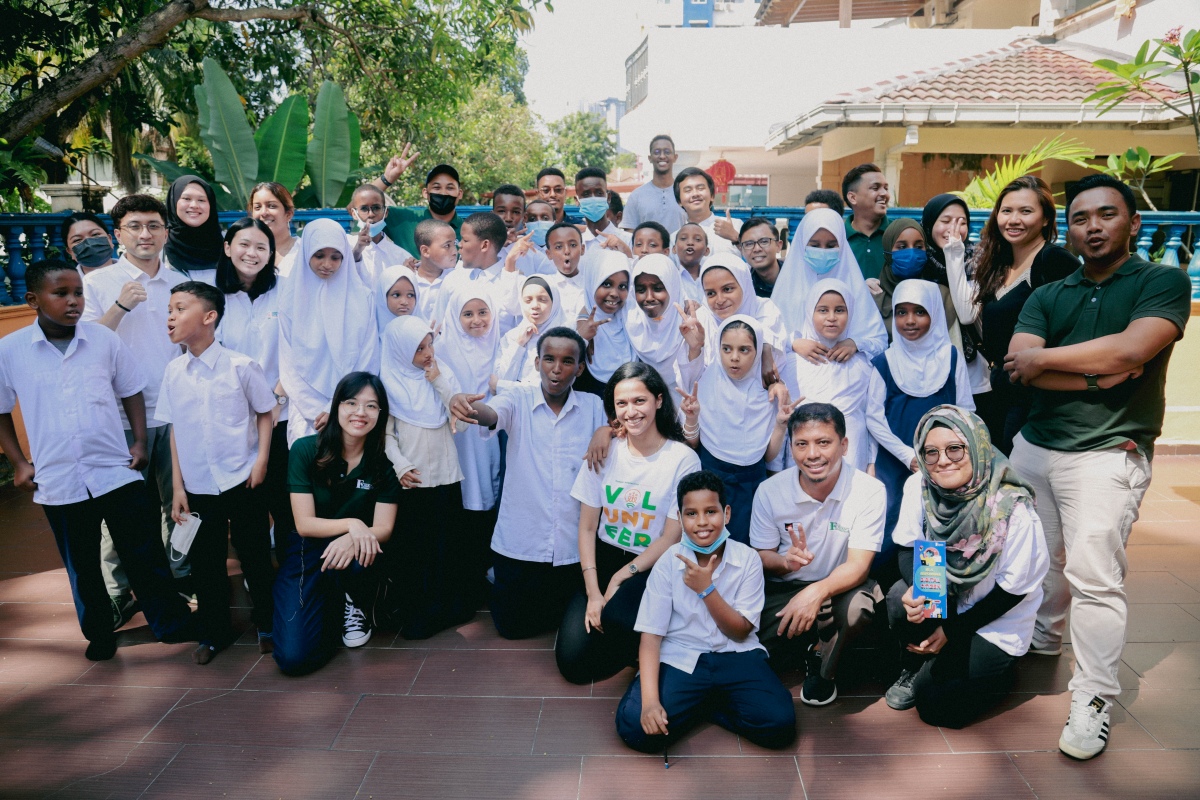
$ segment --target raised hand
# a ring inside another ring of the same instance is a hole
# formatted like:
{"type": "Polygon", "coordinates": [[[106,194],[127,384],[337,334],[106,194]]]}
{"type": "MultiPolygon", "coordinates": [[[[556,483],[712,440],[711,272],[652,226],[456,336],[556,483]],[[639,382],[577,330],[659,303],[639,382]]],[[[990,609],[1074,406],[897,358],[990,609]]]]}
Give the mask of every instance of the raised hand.
{"type": "Polygon", "coordinates": [[[477,413],[472,404],[485,398],[485,394],[475,394],[459,393],[452,396],[449,406],[450,413],[458,420],[468,424],[478,424],[477,413]]]}
{"type": "Polygon", "coordinates": [[[948,240],[943,249],[946,258],[961,261],[965,254],[965,244],[957,232],[952,230],[948,235],[948,240]]]}
{"type": "Polygon", "coordinates": [[[538,328],[533,322],[524,321],[521,327],[518,339],[519,344],[523,347],[529,342],[532,337],[538,335],[538,328]]]}
{"type": "Polygon", "coordinates": [[[594,305],[588,316],[584,318],[577,319],[577,331],[584,339],[589,341],[593,340],[598,330],[599,326],[611,322],[611,319],[599,320],[595,320],[596,308],[594,305]]]}
{"type": "Polygon", "coordinates": [[[689,352],[693,358],[698,355],[697,351],[702,350],[705,342],[705,332],[695,313],[694,307],[689,304],[682,305],[675,303],[675,307],[682,319],[679,329],[680,333],[689,347],[689,352]]]}
{"type": "Polygon", "coordinates": [[[533,233],[529,233],[516,239],[505,259],[504,271],[513,272],[518,271],[516,266],[518,261],[534,246],[532,241],[533,233]]]}
{"type": "Polygon", "coordinates": [[[426,380],[431,383],[435,382],[440,376],[440,371],[437,360],[435,358],[424,371],[426,380]]]}
{"type": "Polygon", "coordinates": [[[691,394],[679,387],[675,387],[676,392],[681,396],[680,409],[689,424],[694,424],[700,413],[700,404],[698,398],[698,382],[695,382],[691,394]]]}
{"type": "Polygon", "coordinates": [[[713,584],[713,574],[721,558],[715,554],[710,558],[707,566],[702,566],[680,553],[676,553],[676,557],[685,564],[684,584],[691,590],[698,593],[703,591],[713,584]]]}
{"type": "Polygon", "coordinates": [[[806,536],[803,526],[798,523],[789,523],[784,526],[791,540],[791,545],[784,555],[789,570],[793,572],[809,564],[814,559],[814,554],[807,549],[806,536]]]}
{"type": "Polygon", "coordinates": [[[730,241],[736,241],[738,235],[738,231],[734,226],[732,220],[730,211],[727,207],[725,219],[717,218],[714,223],[714,233],[730,241]]]}
{"type": "Polygon", "coordinates": [[[411,142],[407,142],[404,146],[400,155],[392,157],[389,161],[384,170],[384,176],[389,183],[394,183],[416,160],[420,155],[419,151],[410,153],[412,146],[411,142]]]}

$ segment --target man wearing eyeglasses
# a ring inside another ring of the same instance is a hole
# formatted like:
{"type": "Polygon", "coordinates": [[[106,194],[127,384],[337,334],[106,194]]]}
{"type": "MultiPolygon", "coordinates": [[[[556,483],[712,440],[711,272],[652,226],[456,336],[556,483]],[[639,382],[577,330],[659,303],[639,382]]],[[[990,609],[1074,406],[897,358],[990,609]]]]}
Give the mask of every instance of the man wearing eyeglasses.
{"type": "Polygon", "coordinates": [[[538,174],[535,183],[540,199],[550,205],[553,210],[555,223],[565,221],[565,203],[567,192],[564,172],[554,167],[543,168],[538,174]]]}
{"type": "Polygon", "coordinates": [[[675,198],[673,186],[673,168],[678,158],[674,143],[670,136],[663,134],[651,139],[649,159],[653,169],[651,181],[635,189],[630,195],[625,205],[621,223],[622,228],[633,232],[641,224],[650,221],[661,223],[672,235],[686,222],[686,214],[675,198]]]}
{"type": "Polygon", "coordinates": [[[776,229],[770,220],[760,217],[752,217],[743,224],[739,236],[738,246],[742,257],[751,268],[751,275],[756,295],[763,298],[769,298],[780,273],[779,253],[780,239],[776,229]]]}
{"type": "MultiPolygon", "coordinates": [[[[182,352],[180,346],[170,342],[167,326],[169,300],[174,286],[188,281],[188,276],[162,265],[161,254],[167,240],[166,209],[162,202],[148,195],[134,194],[120,199],[110,212],[117,240],[123,249],[122,256],[111,266],[91,272],[84,277],[85,306],[81,318],[82,322],[97,322],[114,331],[132,351],[146,381],[144,391],[147,431],[146,446],[149,463],[143,471],[150,494],[162,509],[164,547],[175,524],[171,521],[172,465],[170,450],[170,425],[158,423],[155,417],[159,389],[168,363],[182,352]]],[[[118,407],[127,440],[132,446],[131,424],[119,402],[118,407]]],[[[187,574],[187,565],[171,561],[176,577],[187,574]]]]}
{"type": "Polygon", "coordinates": [[[358,221],[359,229],[354,239],[353,254],[360,275],[368,286],[374,286],[379,275],[386,267],[406,263],[413,259],[412,254],[402,246],[394,242],[386,232],[388,207],[383,191],[373,184],[368,183],[359,186],[353,193],[349,208],[352,217],[358,221]]]}

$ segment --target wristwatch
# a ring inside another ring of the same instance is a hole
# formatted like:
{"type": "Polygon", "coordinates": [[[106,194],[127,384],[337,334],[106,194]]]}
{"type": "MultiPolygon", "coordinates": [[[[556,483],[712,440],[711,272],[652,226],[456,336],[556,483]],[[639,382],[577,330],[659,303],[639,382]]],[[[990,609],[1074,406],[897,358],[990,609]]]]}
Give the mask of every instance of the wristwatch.
{"type": "Polygon", "coordinates": [[[636,563],[631,562],[628,566],[628,570],[630,575],[634,575],[638,574],[639,570],[636,563]]]}
{"type": "Polygon", "coordinates": [[[1099,374],[1084,374],[1087,385],[1087,392],[1096,392],[1100,390],[1097,380],[1099,374]]]}
{"type": "Polygon", "coordinates": [[[276,394],[275,397],[277,405],[282,406],[287,405],[288,401],[288,397],[285,395],[280,395],[276,394]]]}

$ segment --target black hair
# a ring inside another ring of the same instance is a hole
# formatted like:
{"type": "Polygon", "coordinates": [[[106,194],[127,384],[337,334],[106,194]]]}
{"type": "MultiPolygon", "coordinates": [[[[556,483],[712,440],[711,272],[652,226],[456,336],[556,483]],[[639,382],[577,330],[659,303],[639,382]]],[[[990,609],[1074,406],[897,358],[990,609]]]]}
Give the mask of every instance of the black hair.
{"type": "Polygon", "coordinates": [[[538,197],[528,201],[526,207],[527,212],[529,208],[536,204],[547,205],[553,212],[553,205],[548,201],[538,197]]]}
{"type": "Polygon", "coordinates": [[[214,326],[219,325],[225,310],[225,297],[221,290],[209,284],[192,280],[178,284],[171,289],[171,293],[185,293],[193,296],[205,303],[209,310],[217,311],[217,319],[214,326]]]}
{"type": "Polygon", "coordinates": [[[850,170],[843,178],[841,186],[843,199],[849,205],[848,193],[851,191],[856,191],[860,180],[866,174],[874,172],[883,172],[875,163],[866,163],[857,166],[850,170]]]}
{"type": "Polygon", "coordinates": [[[471,214],[464,220],[463,225],[468,227],[476,236],[493,244],[493,249],[497,254],[504,247],[507,240],[508,231],[502,219],[494,213],[489,211],[484,211],[471,214]]]}
{"type": "Polygon", "coordinates": [[[539,182],[543,177],[550,176],[557,176],[565,182],[566,177],[562,170],[555,167],[548,167],[541,170],[537,175],[535,180],[535,184],[539,182]]]}
{"type": "Polygon", "coordinates": [[[434,235],[444,228],[450,228],[453,232],[453,226],[448,223],[441,220],[431,219],[420,220],[415,227],[414,232],[414,242],[419,249],[422,246],[431,246],[434,235]]]}
{"type": "Polygon", "coordinates": [[[619,215],[623,213],[624,207],[624,203],[618,192],[608,188],[607,194],[609,209],[614,215],[619,215]]]}
{"type": "Polygon", "coordinates": [[[167,221],[167,207],[163,202],[152,196],[145,194],[130,194],[118,200],[110,212],[114,228],[119,228],[125,216],[130,213],[141,212],[155,213],[159,214],[165,226],[167,221]]]}
{"type": "Polygon", "coordinates": [[[563,338],[572,340],[578,346],[578,357],[581,361],[586,353],[587,343],[583,338],[575,329],[564,326],[555,326],[539,336],[536,345],[537,356],[541,357],[542,345],[545,340],[551,338],[563,338]]]}
{"type": "MultiPolygon", "coordinates": [[[[721,338],[730,330],[746,330],[750,335],[756,349],[756,351],[759,347],[758,338],[752,326],[745,322],[740,320],[735,320],[724,326],[720,333],[721,338]]],[[[717,342],[719,347],[720,341],[717,342]]]]}
{"type": "Polygon", "coordinates": [[[332,486],[336,480],[345,479],[337,470],[336,463],[342,459],[344,441],[338,415],[339,407],[343,401],[354,398],[365,388],[370,388],[375,392],[380,410],[375,426],[366,434],[361,464],[369,470],[375,469],[387,461],[384,451],[384,435],[389,413],[387,393],[380,378],[372,373],[360,371],[350,373],[343,377],[335,387],[326,425],[318,434],[317,454],[314,464],[315,475],[325,486],[332,486]]]}
{"type": "Polygon", "coordinates": [[[680,479],[677,485],[677,506],[682,512],[683,500],[684,496],[691,492],[702,491],[711,491],[717,494],[720,504],[723,508],[727,505],[726,488],[723,480],[715,473],[709,470],[700,470],[686,474],[680,479]]]}
{"type": "Polygon", "coordinates": [[[69,250],[69,246],[67,242],[70,230],[73,225],[79,222],[88,221],[92,222],[107,232],[107,227],[100,217],[90,212],[84,211],[75,211],[66,216],[60,224],[60,236],[63,243],[64,249],[69,250]]]}
{"type": "MultiPolygon", "coordinates": [[[[265,264],[261,266],[247,293],[252,300],[266,293],[276,286],[277,280],[275,268],[276,245],[270,228],[263,222],[246,216],[231,224],[226,231],[224,238],[225,245],[231,246],[234,238],[237,233],[252,227],[266,235],[269,247],[269,255],[265,264]]],[[[217,289],[226,294],[234,294],[243,290],[241,279],[230,257],[223,252],[217,262],[215,281],[217,289]]]]}
{"type": "Polygon", "coordinates": [[[755,227],[764,226],[768,226],[771,230],[775,238],[779,239],[779,233],[772,221],[764,217],[751,217],[743,222],[742,226],[739,232],[738,242],[740,244],[746,232],[755,227]]]}
{"type": "Polygon", "coordinates": [[[570,228],[579,238],[582,245],[582,234],[574,224],[564,220],[556,223],[549,228],[546,235],[548,241],[551,234],[553,234],[556,230],[570,228]]]}
{"type": "Polygon", "coordinates": [[[817,189],[808,193],[804,200],[805,207],[810,203],[822,203],[839,214],[839,216],[843,215],[845,208],[842,197],[835,191],[828,189],[817,189]]]}
{"type": "Polygon", "coordinates": [[[52,258],[40,260],[30,265],[27,269],[25,274],[26,292],[35,293],[39,292],[50,274],[63,271],[76,272],[75,266],[63,259],[52,258]]]}
{"type": "Polygon", "coordinates": [[[699,229],[704,236],[706,246],[708,246],[708,236],[703,226],[698,223],[690,222],[685,222],[676,232],[676,242],[678,239],[678,233],[685,227],[691,226],[699,229]]]}
{"type": "Polygon", "coordinates": [[[363,183],[355,188],[351,196],[351,202],[353,202],[353,197],[362,191],[370,191],[377,194],[385,207],[386,209],[387,201],[386,194],[377,186],[371,183],[363,183]]]}
{"type": "Polygon", "coordinates": [[[497,187],[493,192],[493,202],[499,195],[505,195],[519,197],[524,205],[526,198],[524,191],[519,187],[510,183],[505,183],[497,187]]]}
{"type": "Polygon", "coordinates": [[[677,203],[681,201],[680,190],[680,186],[683,180],[696,176],[700,176],[704,177],[710,191],[710,195],[715,196],[715,184],[712,177],[706,172],[696,167],[689,167],[680,171],[676,176],[673,183],[673,192],[677,203]]]}
{"type": "Polygon", "coordinates": [[[575,174],[574,182],[577,184],[587,178],[598,178],[607,182],[607,177],[604,171],[596,167],[584,167],[575,174]]]}
{"type": "Polygon", "coordinates": [[[1137,212],[1136,201],[1133,191],[1125,182],[1106,174],[1092,174],[1069,186],[1066,190],[1066,205],[1065,212],[1069,220],[1070,208],[1075,198],[1083,192],[1098,188],[1111,188],[1117,191],[1121,196],[1131,217],[1137,212]]]}
{"type": "Polygon", "coordinates": [[[649,149],[653,151],[654,145],[657,141],[664,140],[670,143],[673,151],[677,148],[671,136],[667,134],[660,134],[655,136],[650,140],[649,149]]]}
{"type": "Polygon", "coordinates": [[[846,438],[846,424],[843,412],[833,405],[826,403],[806,403],[795,408],[788,420],[788,434],[789,440],[794,434],[795,430],[811,422],[832,424],[839,438],[846,438]]]}
{"type": "Polygon", "coordinates": [[[669,439],[683,443],[685,439],[676,411],[671,392],[661,376],[655,368],[643,362],[628,362],[617,368],[605,385],[603,400],[606,413],[610,420],[616,420],[614,393],[616,385],[625,380],[639,380],[653,396],[661,397],[661,404],[655,415],[655,425],[658,432],[669,439]]]}
{"type": "Polygon", "coordinates": [[[638,225],[634,230],[633,237],[636,238],[637,232],[644,229],[649,229],[658,233],[661,238],[664,251],[670,248],[670,234],[663,225],[655,221],[645,221],[638,225]]]}

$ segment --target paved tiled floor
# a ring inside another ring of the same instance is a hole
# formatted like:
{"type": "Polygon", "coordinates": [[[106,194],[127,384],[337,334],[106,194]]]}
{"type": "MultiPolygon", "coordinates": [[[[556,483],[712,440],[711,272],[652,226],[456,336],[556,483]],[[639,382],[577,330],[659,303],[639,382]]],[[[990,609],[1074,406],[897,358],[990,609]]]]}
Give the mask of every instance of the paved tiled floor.
{"type": "Polygon", "coordinates": [[[997,712],[961,732],[925,726],[913,712],[892,712],[880,699],[888,677],[877,639],[852,653],[839,678],[841,697],[828,708],[797,707],[801,735],[787,753],[767,752],[715,727],[703,726],[672,751],[672,767],[626,751],[613,730],[613,713],[632,672],[583,688],[563,682],[554,668],[552,635],[520,643],[500,640],[483,612],[468,624],[421,644],[378,635],[368,648],[339,654],[327,668],[301,679],[286,678],[245,638],[204,669],[191,664],[189,647],[152,644],[139,616],[127,626],[117,658],[99,665],[86,661],[63,570],[40,509],[12,490],[0,491],[0,797],[7,798],[585,798],[986,798],[1182,798],[1200,795],[1200,535],[1200,457],[1161,457],[1129,549],[1131,614],[1120,676],[1123,688],[1108,752],[1090,763],[1076,763],[1057,753],[1056,740],[1066,712],[1072,657],[1024,659],[1016,691],[997,712]]]}

